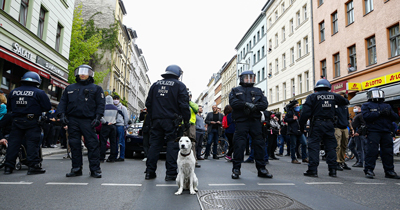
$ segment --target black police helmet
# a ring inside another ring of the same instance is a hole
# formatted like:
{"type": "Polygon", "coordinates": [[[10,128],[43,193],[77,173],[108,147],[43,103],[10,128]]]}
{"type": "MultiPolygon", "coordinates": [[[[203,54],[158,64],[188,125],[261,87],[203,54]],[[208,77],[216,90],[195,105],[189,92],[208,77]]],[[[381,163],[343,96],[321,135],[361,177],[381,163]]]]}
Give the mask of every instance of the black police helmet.
{"type": "Polygon", "coordinates": [[[379,88],[372,88],[367,91],[367,97],[368,101],[384,101],[385,95],[384,96],[384,91],[383,91],[379,88]]]}
{"type": "Polygon", "coordinates": [[[314,88],[314,91],[325,90],[331,90],[331,85],[329,81],[325,79],[321,79],[319,80],[318,80],[314,88]]]}
{"type": "Polygon", "coordinates": [[[163,77],[170,75],[175,76],[178,78],[180,77],[183,72],[179,66],[175,65],[171,65],[167,67],[164,74],[160,75],[163,77]]]}
{"type": "Polygon", "coordinates": [[[41,79],[39,75],[35,72],[34,72],[28,71],[30,72],[26,72],[21,79],[21,82],[26,82],[33,83],[39,85],[41,84],[41,79]]]}
{"type": "Polygon", "coordinates": [[[239,85],[246,86],[250,86],[250,87],[254,85],[255,81],[255,73],[254,75],[253,71],[245,71],[241,73],[240,77],[240,81],[239,85]]]}
{"type": "Polygon", "coordinates": [[[94,71],[91,66],[84,64],[82,65],[81,65],[75,69],[75,73],[74,71],[75,76],[84,75],[88,75],[90,77],[94,78],[94,71]]]}

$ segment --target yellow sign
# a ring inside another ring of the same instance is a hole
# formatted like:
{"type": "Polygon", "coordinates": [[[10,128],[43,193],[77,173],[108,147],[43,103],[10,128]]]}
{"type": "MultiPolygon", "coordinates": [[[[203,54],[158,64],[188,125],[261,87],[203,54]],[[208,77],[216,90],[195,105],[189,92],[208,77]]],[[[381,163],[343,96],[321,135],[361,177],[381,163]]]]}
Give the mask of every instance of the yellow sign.
{"type": "Polygon", "coordinates": [[[361,83],[347,83],[347,90],[351,90],[360,91],[362,90],[361,85],[361,83]]]}
{"type": "Polygon", "coordinates": [[[395,82],[400,81],[400,72],[396,72],[398,73],[394,73],[392,74],[386,75],[386,83],[391,83],[395,82]]]}
{"type": "Polygon", "coordinates": [[[381,76],[383,77],[380,77],[370,80],[362,82],[362,88],[365,90],[373,87],[380,86],[384,84],[386,84],[386,76],[381,76]]]}

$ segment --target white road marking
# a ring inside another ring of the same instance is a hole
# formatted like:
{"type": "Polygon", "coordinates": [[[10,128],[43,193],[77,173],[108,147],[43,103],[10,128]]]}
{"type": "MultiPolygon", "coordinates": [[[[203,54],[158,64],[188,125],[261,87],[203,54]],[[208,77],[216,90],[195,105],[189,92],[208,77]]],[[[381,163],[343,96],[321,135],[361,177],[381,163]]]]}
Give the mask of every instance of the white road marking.
{"type": "Polygon", "coordinates": [[[304,184],[315,185],[320,185],[318,184],[325,185],[329,185],[340,184],[344,184],[340,182],[307,182],[304,184]]]}
{"type": "Polygon", "coordinates": [[[395,183],[398,185],[400,185],[400,183],[395,183]]]}
{"type": "Polygon", "coordinates": [[[60,182],[49,182],[45,184],[48,185],[88,185],[88,183],[74,183],[60,182]]]}
{"type": "Polygon", "coordinates": [[[175,184],[156,184],[156,186],[163,187],[168,187],[172,186],[177,187],[177,185],[175,184]]]}
{"type": "Polygon", "coordinates": [[[33,183],[34,182],[26,182],[23,181],[19,182],[0,182],[0,184],[7,185],[29,185],[33,183]]]}
{"type": "Polygon", "coordinates": [[[246,184],[242,183],[235,183],[229,184],[230,183],[226,184],[207,184],[210,186],[243,186],[246,184]]]}
{"type": "Polygon", "coordinates": [[[359,182],[354,182],[354,184],[363,185],[384,185],[387,183],[373,183],[359,182]]]}
{"type": "Polygon", "coordinates": [[[296,185],[293,183],[258,183],[256,184],[261,185],[276,186],[283,186],[296,185]]]}
{"type": "Polygon", "coordinates": [[[100,185],[105,186],[135,186],[140,187],[143,185],[141,184],[122,184],[108,183],[103,183],[100,185]]]}

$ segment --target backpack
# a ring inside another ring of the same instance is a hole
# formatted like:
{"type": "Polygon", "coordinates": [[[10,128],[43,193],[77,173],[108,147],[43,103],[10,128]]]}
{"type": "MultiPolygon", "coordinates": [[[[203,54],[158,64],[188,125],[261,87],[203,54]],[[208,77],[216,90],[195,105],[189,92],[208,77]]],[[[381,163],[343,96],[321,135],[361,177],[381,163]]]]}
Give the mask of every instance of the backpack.
{"type": "Polygon", "coordinates": [[[224,116],[222,120],[222,126],[225,130],[226,129],[229,127],[227,120],[227,116],[224,116]]]}

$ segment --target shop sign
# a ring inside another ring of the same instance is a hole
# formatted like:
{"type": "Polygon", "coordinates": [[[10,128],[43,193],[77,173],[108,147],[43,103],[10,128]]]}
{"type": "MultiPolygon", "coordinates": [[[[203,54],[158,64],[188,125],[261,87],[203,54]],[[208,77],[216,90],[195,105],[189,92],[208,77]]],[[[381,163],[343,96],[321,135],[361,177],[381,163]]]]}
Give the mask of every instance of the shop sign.
{"type": "Polygon", "coordinates": [[[29,60],[31,60],[32,56],[32,53],[31,53],[25,49],[21,47],[20,47],[18,43],[13,43],[12,46],[13,46],[13,50],[12,51],[17,54],[29,60]]]}
{"type": "Polygon", "coordinates": [[[336,83],[332,85],[331,91],[334,92],[338,92],[344,90],[346,90],[346,87],[347,81],[343,81],[343,82],[336,83]]]}
{"type": "Polygon", "coordinates": [[[64,89],[67,87],[66,85],[57,81],[53,79],[51,79],[51,84],[61,88],[64,89]]]}
{"type": "Polygon", "coordinates": [[[380,86],[384,84],[386,84],[386,76],[381,76],[383,77],[380,77],[370,80],[363,82],[362,83],[362,88],[365,90],[373,87],[380,86]]]}
{"type": "Polygon", "coordinates": [[[52,64],[46,61],[46,60],[39,56],[37,56],[36,63],[37,63],[44,67],[52,73],[53,73],[58,76],[60,76],[62,78],[68,79],[68,74],[66,73],[60,69],[56,67],[52,64]]]}
{"type": "Polygon", "coordinates": [[[386,75],[386,83],[391,83],[400,81],[400,72],[396,72],[398,73],[394,73],[392,74],[386,75]]]}
{"type": "Polygon", "coordinates": [[[362,90],[361,85],[361,83],[347,83],[347,90],[361,91],[362,90]]]}

